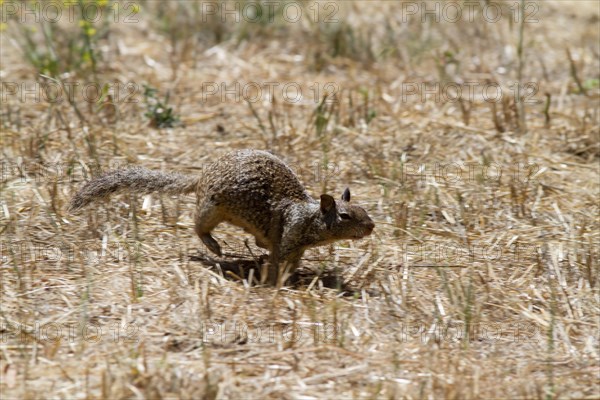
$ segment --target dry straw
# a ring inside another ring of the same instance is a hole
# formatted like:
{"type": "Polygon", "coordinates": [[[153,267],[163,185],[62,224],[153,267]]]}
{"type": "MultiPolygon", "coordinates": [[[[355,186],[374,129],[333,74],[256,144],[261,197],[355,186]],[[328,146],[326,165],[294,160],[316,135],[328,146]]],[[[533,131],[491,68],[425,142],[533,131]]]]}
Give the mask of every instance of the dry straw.
{"type": "Polygon", "coordinates": [[[113,22],[92,27],[64,22],[46,30],[41,23],[31,35],[33,47],[24,42],[20,25],[13,18],[2,28],[2,80],[7,82],[92,81],[131,83],[137,103],[120,101],[114,109],[108,95],[93,103],[81,98],[55,103],[10,95],[2,103],[1,285],[0,340],[0,390],[5,398],[598,398],[599,353],[598,256],[599,222],[598,8],[594,2],[524,2],[525,13],[538,21],[519,25],[514,3],[490,1],[505,13],[497,23],[484,20],[479,12],[472,22],[424,19],[406,2],[301,2],[305,17],[319,8],[319,22],[304,17],[296,23],[282,18],[223,24],[213,15],[201,24],[203,2],[142,2],[136,23],[113,22]],[[205,163],[236,148],[271,149],[293,165],[312,194],[340,193],[347,185],[377,223],[372,237],[307,252],[298,282],[279,291],[260,284],[262,253],[240,230],[223,224],[215,231],[226,257],[212,260],[192,231],[193,196],[145,198],[120,194],[73,217],[64,210],[76,189],[99,170],[132,164],[199,175],[205,163]],[[504,96],[496,104],[464,96],[456,103],[442,96],[421,98],[430,83],[462,85],[469,80],[500,84],[504,96]],[[150,127],[141,91],[144,84],[157,88],[185,125],[161,129],[150,127]],[[241,97],[252,82],[280,84],[250,104],[241,97]],[[95,62],[91,65],[84,50],[69,54],[68,37],[80,49],[92,48],[95,62]],[[515,98],[513,83],[537,83],[515,98]],[[57,66],[32,62],[51,58],[63,57],[57,66]],[[304,96],[297,102],[290,101],[298,86],[304,96]],[[333,12],[338,23],[323,20],[333,12]],[[539,103],[518,104],[531,97],[539,103]],[[67,68],[52,76],[52,68],[67,68]]]}

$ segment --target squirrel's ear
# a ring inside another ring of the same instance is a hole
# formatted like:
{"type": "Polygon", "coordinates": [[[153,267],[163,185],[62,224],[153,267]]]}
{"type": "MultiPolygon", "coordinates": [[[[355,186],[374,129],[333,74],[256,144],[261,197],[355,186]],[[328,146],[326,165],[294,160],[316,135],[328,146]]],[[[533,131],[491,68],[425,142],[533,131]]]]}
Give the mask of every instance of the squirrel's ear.
{"type": "Polygon", "coordinates": [[[322,213],[326,213],[333,209],[335,209],[335,201],[333,197],[329,195],[323,193],[320,197],[320,208],[322,213]]]}
{"type": "Polygon", "coordinates": [[[342,195],[342,200],[348,202],[350,201],[351,196],[349,188],[346,188],[342,195]]]}

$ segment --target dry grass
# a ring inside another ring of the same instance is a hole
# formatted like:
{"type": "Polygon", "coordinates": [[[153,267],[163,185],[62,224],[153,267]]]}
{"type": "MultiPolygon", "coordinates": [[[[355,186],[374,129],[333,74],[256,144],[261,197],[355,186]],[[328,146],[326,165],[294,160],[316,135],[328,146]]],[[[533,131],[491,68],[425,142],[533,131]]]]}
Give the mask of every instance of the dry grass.
{"type": "MultiPolygon", "coordinates": [[[[12,20],[3,26],[0,75],[5,82],[121,82],[121,90],[131,81],[137,103],[106,97],[96,104],[80,98],[56,103],[8,94],[2,98],[2,137],[0,369],[3,398],[599,398],[599,162],[600,154],[598,9],[597,2],[543,2],[523,33],[523,55],[518,58],[519,26],[506,13],[499,22],[422,22],[417,15],[402,21],[409,3],[389,2],[322,3],[319,25],[304,17],[300,22],[221,23],[213,16],[198,24],[201,2],[143,2],[136,23],[111,22],[89,35],[97,65],[80,51],[81,64],[65,62],[68,36],[86,40],[85,27],[61,22],[54,50],[61,62],[55,75],[28,62],[21,29],[36,25],[32,39],[42,54],[46,43],[39,25],[12,20]],[[377,225],[371,238],[307,252],[300,282],[279,291],[256,284],[259,251],[238,228],[220,225],[216,235],[228,257],[211,260],[192,230],[193,196],[145,199],[121,194],[74,217],[64,211],[69,198],[90,173],[129,163],[196,174],[220,153],[239,148],[271,149],[294,166],[313,196],[325,191],[339,195],[347,185],[377,225]],[[470,82],[499,82],[505,96],[493,106],[478,97],[456,102],[407,96],[408,84],[470,82]],[[249,105],[242,97],[208,95],[209,83],[232,85],[236,82],[298,83],[305,97],[298,103],[287,102],[279,89],[249,105]],[[184,125],[157,129],[144,114],[143,83],[158,88],[160,101],[169,91],[169,103],[184,125]],[[535,82],[537,104],[517,106],[512,89],[521,65],[523,82],[535,82]],[[325,24],[326,4],[338,4],[338,24],[325,24]],[[322,102],[323,95],[335,88],[338,102],[322,102]],[[450,163],[463,165],[462,180],[455,177],[450,163]]],[[[513,3],[494,3],[511,13],[513,3]]]]}

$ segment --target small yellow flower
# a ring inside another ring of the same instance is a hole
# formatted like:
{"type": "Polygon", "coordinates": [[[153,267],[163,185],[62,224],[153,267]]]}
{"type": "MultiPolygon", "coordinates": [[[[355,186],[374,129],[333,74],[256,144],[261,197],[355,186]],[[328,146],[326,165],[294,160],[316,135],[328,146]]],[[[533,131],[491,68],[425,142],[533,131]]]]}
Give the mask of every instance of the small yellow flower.
{"type": "MultiPolygon", "coordinates": [[[[8,26],[7,24],[2,22],[1,24],[0,22],[0,32],[1,32],[6,30],[8,26]]],[[[2,0],[0,0],[0,5],[2,4],[2,0]]]]}

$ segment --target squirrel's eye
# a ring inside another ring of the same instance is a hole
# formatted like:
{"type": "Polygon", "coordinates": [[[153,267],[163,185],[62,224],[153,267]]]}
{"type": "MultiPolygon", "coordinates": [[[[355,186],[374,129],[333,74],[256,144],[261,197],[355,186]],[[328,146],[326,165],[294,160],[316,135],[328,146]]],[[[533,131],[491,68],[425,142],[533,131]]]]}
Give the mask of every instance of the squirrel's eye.
{"type": "Polygon", "coordinates": [[[350,215],[346,213],[340,213],[340,217],[345,220],[347,220],[351,219],[350,215]]]}

